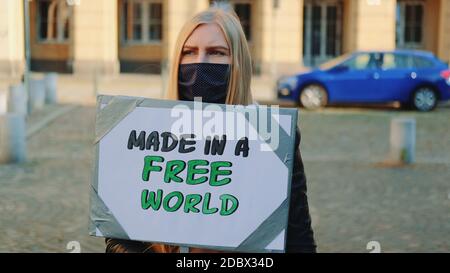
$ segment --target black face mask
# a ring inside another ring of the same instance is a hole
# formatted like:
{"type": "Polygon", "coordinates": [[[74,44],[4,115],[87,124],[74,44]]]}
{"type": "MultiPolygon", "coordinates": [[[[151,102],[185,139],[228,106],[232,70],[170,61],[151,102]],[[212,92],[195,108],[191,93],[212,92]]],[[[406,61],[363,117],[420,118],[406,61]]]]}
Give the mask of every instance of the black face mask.
{"type": "Polygon", "coordinates": [[[203,102],[212,103],[220,103],[224,104],[226,99],[231,66],[228,64],[206,63],[194,63],[190,64],[181,64],[179,68],[178,87],[180,100],[193,101],[195,97],[201,97],[203,102]]]}

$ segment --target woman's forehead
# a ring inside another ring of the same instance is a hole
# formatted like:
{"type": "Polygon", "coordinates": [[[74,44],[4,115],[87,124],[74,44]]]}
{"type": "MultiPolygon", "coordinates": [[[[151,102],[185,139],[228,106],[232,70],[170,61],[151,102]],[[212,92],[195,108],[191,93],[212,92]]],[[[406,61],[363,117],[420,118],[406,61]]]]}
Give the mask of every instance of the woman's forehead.
{"type": "Polygon", "coordinates": [[[215,47],[217,46],[228,47],[228,45],[224,34],[221,28],[217,24],[213,23],[207,24],[202,24],[197,27],[191,34],[186,41],[184,46],[189,47],[197,47],[201,46],[208,47],[215,47]]]}

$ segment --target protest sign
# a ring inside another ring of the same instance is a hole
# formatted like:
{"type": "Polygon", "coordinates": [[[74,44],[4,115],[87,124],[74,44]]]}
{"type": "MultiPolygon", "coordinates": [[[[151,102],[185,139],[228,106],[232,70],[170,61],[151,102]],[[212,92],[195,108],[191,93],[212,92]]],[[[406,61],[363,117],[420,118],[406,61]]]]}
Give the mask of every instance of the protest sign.
{"type": "Polygon", "coordinates": [[[95,143],[96,157],[91,192],[90,235],[230,251],[255,252],[284,252],[294,152],[295,133],[297,121],[297,109],[277,108],[257,105],[239,106],[180,101],[172,101],[116,96],[98,96],[95,143]]]}

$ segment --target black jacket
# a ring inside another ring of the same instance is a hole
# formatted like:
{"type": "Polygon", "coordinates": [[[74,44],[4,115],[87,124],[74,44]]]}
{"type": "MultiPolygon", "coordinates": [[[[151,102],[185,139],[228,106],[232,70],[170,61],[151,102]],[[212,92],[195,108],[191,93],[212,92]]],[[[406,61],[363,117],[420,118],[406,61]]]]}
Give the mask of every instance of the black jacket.
{"type": "Polygon", "coordinates": [[[300,150],[300,145],[301,135],[299,130],[297,129],[296,133],[294,162],[291,186],[291,198],[290,202],[287,235],[286,252],[316,252],[316,246],[314,238],[314,234],[312,229],[307,196],[307,189],[305,172],[300,150]]]}
{"type": "MultiPolygon", "coordinates": [[[[311,218],[310,216],[307,196],[306,175],[305,177],[304,167],[299,147],[301,138],[300,132],[297,128],[296,134],[294,162],[291,189],[291,194],[288,223],[287,234],[286,252],[291,253],[299,252],[306,253],[316,252],[316,246],[313,231],[311,225],[311,218]]],[[[139,253],[146,252],[151,252],[148,243],[134,241],[106,238],[106,252],[135,252],[139,253]]]]}

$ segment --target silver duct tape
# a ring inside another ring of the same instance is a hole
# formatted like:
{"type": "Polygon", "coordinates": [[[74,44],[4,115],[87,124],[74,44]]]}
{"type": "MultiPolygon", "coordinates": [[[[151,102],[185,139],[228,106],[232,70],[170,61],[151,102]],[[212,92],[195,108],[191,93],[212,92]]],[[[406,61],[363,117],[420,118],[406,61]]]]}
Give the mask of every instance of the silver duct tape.
{"type": "Polygon", "coordinates": [[[90,200],[91,204],[91,209],[89,229],[89,234],[93,236],[97,235],[96,228],[102,233],[103,237],[111,237],[125,239],[130,239],[128,235],[109,209],[101,199],[98,195],[98,192],[91,186],[90,200]]]}
{"type": "MultiPolygon", "coordinates": [[[[139,98],[119,97],[119,96],[111,99],[105,107],[98,111],[96,122],[96,133],[94,143],[97,143],[119,123],[131,112],[145,99],[139,98]]],[[[102,99],[100,96],[99,104],[101,104],[102,99]]]]}
{"type": "MultiPolygon", "coordinates": [[[[281,161],[284,163],[288,170],[288,182],[287,197],[277,209],[251,234],[236,248],[236,251],[257,252],[268,252],[264,249],[283,231],[283,229],[287,230],[291,192],[292,169],[294,164],[293,160],[296,147],[295,146],[295,137],[298,119],[298,109],[279,109],[279,115],[290,115],[292,119],[290,131],[289,135],[270,114],[272,126],[278,126],[279,130],[279,144],[276,150],[273,151],[281,161]],[[287,146],[285,143],[291,144],[287,146]]],[[[254,128],[257,132],[258,124],[254,124],[246,115],[247,120],[254,128]]],[[[265,142],[269,145],[269,139],[265,142]]],[[[259,117],[256,122],[259,123],[259,117]]],[[[287,239],[285,235],[285,244],[287,239]]]]}
{"type": "Polygon", "coordinates": [[[287,197],[277,209],[246,238],[236,249],[236,251],[251,252],[267,252],[266,248],[286,227],[286,220],[288,216],[289,203],[289,199],[287,197]]]}
{"type": "Polygon", "coordinates": [[[91,181],[91,185],[95,191],[96,192],[98,192],[98,178],[99,168],[98,164],[99,152],[99,143],[95,144],[95,163],[94,161],[92,172],[93,176],[91,181]]]}
{"type": "MultiPolygon", "coordinates": [[[[279,115],[288,115],[292,117],[292,121],[290,130],[291,130],[290,134],[287,133],[273,117],[271,114],[271,126],[278,126],[279,130],[279,144],[276,150],[272,151],[277,155],[281,162],[283,162],[288,168],[292,165],[293,155],[295,151],[294,147],[295,143],[295,132],[297,124],[297,113],[298,113],[296,109],[279,109],[279,115]],[[292,141],[292,145],[282,145],[285,143],[291,143],[292,141]]],[[[245,116],[247,120],[253,127],[257,132],[259,127],[259,117],[256,121],[256,125],[252,120],[245,116]]],[[[270,146],[269,140],[264,141],[270,146]]]]}

